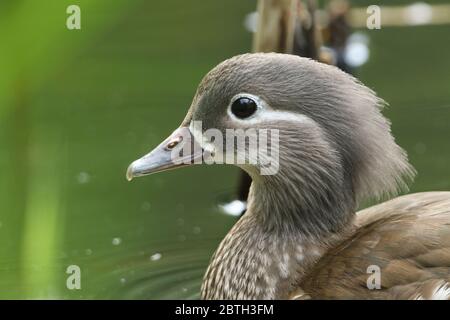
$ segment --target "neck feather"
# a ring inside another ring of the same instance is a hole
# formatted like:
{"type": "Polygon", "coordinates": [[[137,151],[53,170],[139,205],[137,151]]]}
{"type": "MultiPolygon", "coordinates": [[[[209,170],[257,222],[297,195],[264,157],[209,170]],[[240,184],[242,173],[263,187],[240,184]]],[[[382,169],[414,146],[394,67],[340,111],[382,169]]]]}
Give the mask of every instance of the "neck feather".
{"type": "MultiPolygon", "coordinates": [[[[307,184],[310,179],[300,172],[285,174],[281,170],[277,176],[254,178],[250,191],[247,211],[227,235],[215,253],[207,270],[202,287],[202,299],[288,299],[293,292],[295,286],[324,253],[344,237],[346,227],[350,227],[354,212],[352,196],[346,195],[345,186],[335,186],[332,177],[323,178],[318,186],[307,184]]],[[[316,182],[321,176],[320,172],[314,172],[316,182]]]]}
{"type": "Polygon", "coordinates": [[[288,143],[280,143],[279,158],[279,171],[274,175],[259,175],[257,171],[247,168],[253,180],[248,199],[248,208],[260,218],[262,223],[267,229],[286,234],[301,234],[304,238],[315,239],[326,238],[328,235],[339,232],[348,225],[353,216],[357,206],[352,178],[351,166],[334,147],[322,132],[317,129],[313,134],[309,131],[309,137],[305,134],[300,134],[304,140],[302,144],[288,142],[294,141],[299,134],[295,129],[285,129],[282,133],[282,139],[288,143]]]}
{"type": "Polygon", "coordinates": [[[220,244],[213,257],[205,275],[201,290],[202,299],[236,300],[247,299],[289,299],[298,293],[299,289],[297,285],[303,277],[328,249],[340,241],[344,235],[336,234],[320,239],[309,239],[299,232],[295,234],[285,234],[268,229],[260,223],[260,218],[250,209],[236,224],[220,244]]]}

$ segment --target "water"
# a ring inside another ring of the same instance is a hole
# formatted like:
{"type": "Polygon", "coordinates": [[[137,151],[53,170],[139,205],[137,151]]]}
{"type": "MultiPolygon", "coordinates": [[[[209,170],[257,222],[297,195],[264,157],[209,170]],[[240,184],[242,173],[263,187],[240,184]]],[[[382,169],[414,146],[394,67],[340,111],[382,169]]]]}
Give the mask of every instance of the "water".
{"type": "MultiPolygon", "coordinates": [[[[64,30],[53,36],[58,40],[43,51],[35,49],[32,35],[15,30],[18,39],[26,39],[30,47],[30,58],[23,52],[14,59],[0,78],[1,99],[0,201],[0,298],[124,298],[128,299],[197,298],[202,277],[211,255],[221,239],[238,218],[224,213],[218,204],[235,191],[237,170],[227,166],[196,166],[126,182],[125,173],[128,164],[160,143],[182,120],[201,77],[213,66],[227,57],[250,50],[251,38],[243,24],[246,15],[255,8],[253,1],[206,2],[197,0],[188,3],[176,0],[169,3],[123,2],[112,7],[103,2],[86,8],[86,20],[79,34],[64,30]],[[81,290],[70,290],[66,287],[67,267],[75,264],[81,269],[81,290]]],[[[370,39],[370,55],[368,63],[358,70],[358,76],[391,104],[385,113],[393,122],[393,131],[398,141],[408,152],[419,174],[411,191],[450,190],[450,147],[448,140],[450,129],[450,59],[449,26],[435,26],[365,31],[370,39]]]]}

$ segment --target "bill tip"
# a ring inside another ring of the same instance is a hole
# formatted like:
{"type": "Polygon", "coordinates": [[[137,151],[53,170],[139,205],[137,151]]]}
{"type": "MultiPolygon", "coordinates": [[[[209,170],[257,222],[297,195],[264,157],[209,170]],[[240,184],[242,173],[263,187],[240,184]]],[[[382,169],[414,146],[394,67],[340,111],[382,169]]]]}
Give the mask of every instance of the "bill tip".
{"type": "Polygon", "coordinates": [[[133,178],[134,177],[133,172],[133,165],[131,164],[128,168],[126,173],[126,177],[127,181],[131,181],[133,178]]]}

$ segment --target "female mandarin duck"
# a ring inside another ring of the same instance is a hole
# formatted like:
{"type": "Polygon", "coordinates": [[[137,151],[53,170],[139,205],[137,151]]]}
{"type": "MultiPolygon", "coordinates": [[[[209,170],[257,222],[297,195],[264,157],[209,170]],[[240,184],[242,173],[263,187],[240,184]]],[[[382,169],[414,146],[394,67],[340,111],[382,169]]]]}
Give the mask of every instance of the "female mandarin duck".
{"type": "MultiPolygon", "coordinates": [[[[130,165],[126,177],[131,178],[181,166],[170,155],[173,147],[193,143],[204,145],[204,131],[195,128],[194,121],[202,121],[203,129],[215,128],[223,132],[227,129],[277,129],[279,133],[279,169],[275,175],[261,175],[261,162],[239,164],[252,178],[247,211],[229,232],[216,251],[205,274],[201,290],[203,299],[450,299],[450,192],[431,192],[406,195],[358,212],[358,204],[365,200],[395,194],[415,173],[404,152],[395,142],[390,132],[390,123],[381,113],[384,102],[354,78],[334,67],[292,55],[268,53],[238,55],[223,62],[207,74],[200,84],[186,117],[180,127],[156,149],[130,165]],[[369,289],[368,279],[373,266],[378,269],[380,278],[379,288],[369,289]]],[[[223,141],[210,141],[208,147],[196,148],[184,156],[192,160],[204,157],[207,149],[210,154],[223,151],[223,141]]]]}

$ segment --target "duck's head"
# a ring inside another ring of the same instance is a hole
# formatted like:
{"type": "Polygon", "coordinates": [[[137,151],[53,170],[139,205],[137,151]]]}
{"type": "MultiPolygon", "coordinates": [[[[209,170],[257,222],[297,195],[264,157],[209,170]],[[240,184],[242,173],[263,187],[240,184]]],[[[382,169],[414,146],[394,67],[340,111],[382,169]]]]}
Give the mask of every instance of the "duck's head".
{"type": "MultiPolygon", "coordinates": [[[[374,93],[351,76],[334,67],[296,56],[272,53],[257,53],[240,55],[224,61],[208,73],[201,82],[186,117],[179,128],[159,146],[147,155],[131,164],[126,175],[130,178],[181,166],[202,158],[211,160],[211,153],[217,159],[225,160],[231,149],[234,156],[246,151],[245,162],[237,164],[251,175],[265,198],[260,201],[294,202],[305,211],[317,211],[317,207],[340,212],[353,211],[358,201],[368,196],[379,196],[396,191],[398,187],[404,185],[404,176],[413,176],[413,169],[409,164],[405,153],[395,142],[390,130],[390,122],[380,113],[384,103],[374,93]],[[239,144],[227,138],[226,129],[241,129],[247,136],[244,149],[239,149],[239,144]],[[266,135],[268,151],[261,156],[260,144],[251,143],[253,137],[260,143],[262,134],[266,135]],[[185,149],[181,152],[183,161],[173,159],[174,151],[195,143],[195,147],[185,149]],[[264,172],[268,166],[273,170],[264,172]]],[[[322,216],[322,220],[335,219],[322,216]]],[[[251,193],[256,197],[256,190],[251,193]]]]}

